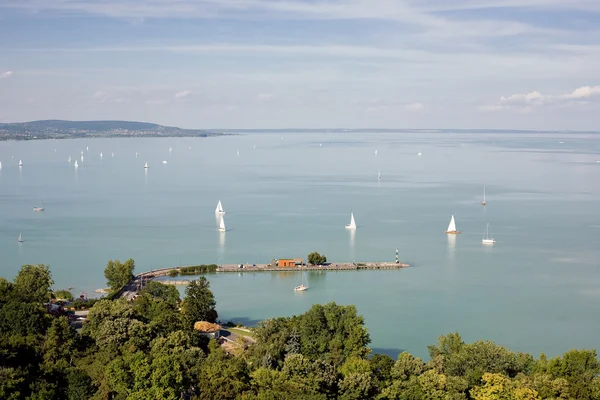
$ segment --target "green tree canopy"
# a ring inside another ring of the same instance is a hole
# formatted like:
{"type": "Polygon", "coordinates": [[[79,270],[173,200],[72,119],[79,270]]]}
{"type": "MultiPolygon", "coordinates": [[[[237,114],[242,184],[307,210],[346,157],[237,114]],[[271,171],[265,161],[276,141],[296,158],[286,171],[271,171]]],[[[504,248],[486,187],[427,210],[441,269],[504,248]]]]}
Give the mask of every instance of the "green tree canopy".
{"type": "Polygon", "coordinates": [[[308,258],[308,263],[315,265],[322,265],[326,263],[328,258],[324,255],[322,255],[317,252],[313,252],[308,255],[307,260],[308,258]]]}
{"type": "Polygon", "coordinates": [[[201,321],[207,321],[212,323],[216,322],[218,315],[215,309],[216,303],[213,293],[210,290],[210,283],[205,277],[201,277],[197,280],[192,280],[188,285],[185,292],[186,294],[182,306],[182,310],[186,323],[186,329],[193,329],[194,322],[201,321]]]}
{"type": "Polygon", "coordinates": [[[58,290],[54,292],[54,297],[57,299],[63,300],[67,300],[69,301],[73,300],[73,296],[71,292],[67,290],[58,290]]]}
{"type": "Polygon", "coordinates": [[[129,259],[124,263],[122,263],[118,260],[112,260],[108,261],[107,266],[104,271],[105,278],[107,279],[107,283],[113,292],[119,290],[125,286],[128,282],[132,280],[134,276],[133,272],[135,268],[135,264],[133,259],[129,259]]]}
{"type": "Polygon", "coordinates": [[[50,301],[51,297],[51,291],[50,289],[54,282],[53,282],[50,270],[48,265],[41,264],[35,265],[28,264],[22,266],[14,281],[14,292],[20,300],[25,302],[42,303],[50,301]]]}

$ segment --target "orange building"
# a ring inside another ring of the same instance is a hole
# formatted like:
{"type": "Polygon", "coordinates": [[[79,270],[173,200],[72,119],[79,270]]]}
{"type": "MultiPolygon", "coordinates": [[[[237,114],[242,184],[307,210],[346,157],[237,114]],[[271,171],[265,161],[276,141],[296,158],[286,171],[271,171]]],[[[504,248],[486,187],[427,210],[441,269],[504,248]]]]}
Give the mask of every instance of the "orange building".
{"type": "Polygon", "coordinates": [[[277,262],[277,266],[280,267],[293,267],[298,266],[303,264],[303,260],[301,259],[278,259],[277,262]]]}

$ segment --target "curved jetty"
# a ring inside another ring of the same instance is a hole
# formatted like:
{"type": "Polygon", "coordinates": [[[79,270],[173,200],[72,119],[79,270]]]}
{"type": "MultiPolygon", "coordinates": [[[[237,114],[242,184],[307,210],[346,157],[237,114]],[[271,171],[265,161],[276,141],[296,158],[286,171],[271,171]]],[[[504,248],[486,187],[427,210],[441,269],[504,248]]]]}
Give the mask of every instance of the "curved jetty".
{"type": "MultiPolygon", "coordinates": [[[[352,263],[328,263],[321,265],[306,264],[291,266],[278,266],[273,263],[269,264],[224,264],[217,267],[212,273],[243,272],[266,272],[289,271],[336,271],[359,270],[376,270],[385,269],[385,270],[406,268],[411,265],[401,262],[354,262],[352,263]]],[[[182,269],[189,268],[188,266],[180,266],[178,267],[172,267],[156,269],[150,271],[139,273],[120,291],[117,297],[131,299],[135,298],[143,284],[153,279],[168,276],[175,270],[178,276],[182,269]]],[[[165,280],[160,282],[167,284],[183,285],[193,279],[191,276],[189,280],[165,280]]]]}

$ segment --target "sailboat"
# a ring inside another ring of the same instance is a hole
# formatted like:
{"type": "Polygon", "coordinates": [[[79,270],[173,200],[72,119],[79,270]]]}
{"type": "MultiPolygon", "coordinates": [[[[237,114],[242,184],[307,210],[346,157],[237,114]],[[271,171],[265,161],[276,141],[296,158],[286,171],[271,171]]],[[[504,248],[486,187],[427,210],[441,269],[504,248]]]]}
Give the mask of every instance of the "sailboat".
{"type": "Polygon", "coordinates": [[[448,234],[460,234],[460,231],[457,230],[456,227],[454,215],[452,215],[451,220],[449,224],[448,228],[446,232],[448,234]]]}
{"type": "Polygon", "coordinates": [[[43,202],[43,198],[41,201],[42,205],[41,207],[35,207],[34,206],[33,211],[37,212],[41,212],[45,210],[43,202]]]}
{"type": "Polygon", "coordinates": [[[308,290],[309,286],[304,284],[305,281],[304,276],[304,271],[302,274],[302,280],[301,285],[295,287],[294,290],[295,291],[304,291],[308,290]]]}
{"type": "Polygon", "coordinates": [[[356,229],[357,227],[354,217],[353,212],[351,212],[351,217],[350,224],[348,224],[344,227],[347,229],[356,229]]]}
{"type": "Polygon", "coordinates": [[[104,153],[100,152],[100,158],[103,158],[103,154],[104,153]]]}
{"type": "Polygon", "coordinates": [[[84,156],[82,154],[81,156],[81,162],[85,161],[84,160],[84,156]]]}
{"type": "Polygon", "coordinates": [[[377,156],[378,153],[377,148],[374,152],[375,155],[377,156]]]}
{"type": "Polygon", "coordinates": [[[225,212],[223,208],[220,199],[215,210],[215,214],[224,214],[225,212]]]}
{"type": "Polygon", "coordinates": [[[172,147],[169,147],[169,152],[172,152],[172,147]]]}
{"type": "Polygon", "coordinates": [[[22,160],[19,160],[19,162],[18,166],[21,167],[23,166],[22,160]]]}
{"type": "Polygon", "coordinates": [[[78,168],[78,164],[77,160],[75,160],[74,165],[75,168],[78,168]]]}
{"type": "Polygon", "coordinates": [[[145,169],[149,168],[148,167],[148,163],[146,162],[144,166],[145,169]]]}
{"type": "Polygon", "coordinates": [[[2,167],[2,163],[0,161],[0,170],[2,167]]]}
{"type": "Polygon", "coordinates": [[[221,232],[226,232],[226,228],[225,226],[224,219],[222,216],[220,220],[219,229],[217,229],[221,232]]]}
{"type": "Polygon", "coordinates": [[[483,207],[484,206],[486,205],[486,188],[484,185],[483,200],[481,203],[483,207]]]}
{"type": "Polygon", "coordinates": [[[492,245],[496,243],[495,239],[489,237],[489,223],[487,223],[487,225],[485,233],[482,240],[482,243],[488,245],[492,245]]]}
{"type": "Polygon", "coordinates": [[[18,242],[21,243],[24,241],[20,232],[18,239],[18,242]]]}
{"type": "Polygon", "coordinates": [[[240,152],[239,153],[239,148],[237,151],[237,156],[239,156],[240,152]]]}
{"type": "Polygon", "coordinates": [[[379,170],[378,173],[378,180],[381,180],[381,174],[379,170]]]}
{"type": "Polygon", "coordinates": [[[68,163],[71,163],[72,161],[72,159],[70,155],[68,158],[68,163]]]}

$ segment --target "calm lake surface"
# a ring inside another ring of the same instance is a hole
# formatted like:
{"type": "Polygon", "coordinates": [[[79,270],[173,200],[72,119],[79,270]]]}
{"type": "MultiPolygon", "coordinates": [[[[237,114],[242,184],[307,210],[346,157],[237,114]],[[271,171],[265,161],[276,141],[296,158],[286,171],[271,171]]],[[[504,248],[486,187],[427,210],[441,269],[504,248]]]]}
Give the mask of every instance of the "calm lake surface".
{"type": "Polygon", "coordinates": [[[300,273],[239,273],[209,275],[221,319],[253,323],[264,318],[297,314],[318,303],[354,304],[367,321],[374,349],[394,355],[402,349],[426,357],[426,345],[434,343],[439,335],[458,330],[465,340],[490,339],[516,350],[555,355],[574,347],[600,349],[600,167],[600,135],[575,134],[347,133],[301,133],[257,133],[215,138],[91,139],[54,141],[0,142],[0,276],[12,279],[23,263],[50,263],[57,289],[71,286],[75,295],[105,286],[103,271],[108,259],[136,259],[136,272],[177,265],[209,263],[267,263],[273,258],[303,257],[313,250],[326,254],[330,261],[393,261],[398,247],[401,260],[411,263],[411,268],[391,271],[307,272],[310,291],[295,294],[292,289],[301,282],[300,273]],[[228,232],[218,233],[214,211],[218,199],[223,203],[228,232]],[[480,242],[488,221],[497,245],[485,247],[480,242]],[[444,234],[452,213],[462,234],[451,236],[444,234]],[[352,209],[359,227],[355,233],[344,229],[352,209]],[[41,214],[31,211],[41,200],[47,210],[41,214]],[[484,184],[487,188],[487,207],[480,206],[484,184]],[[80,161],[77,170],[66,161],[69,156],[80,161]],[[26,242],[16,242],[20,232],[26,242]]]}

